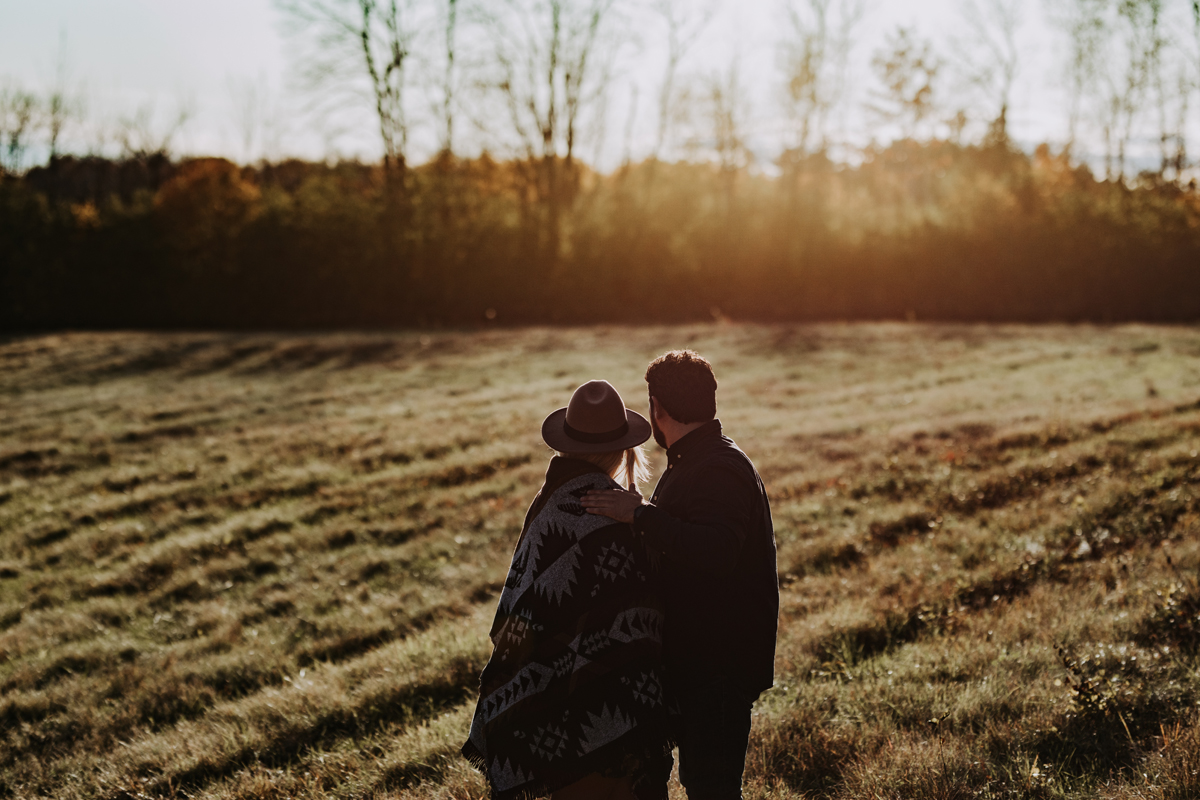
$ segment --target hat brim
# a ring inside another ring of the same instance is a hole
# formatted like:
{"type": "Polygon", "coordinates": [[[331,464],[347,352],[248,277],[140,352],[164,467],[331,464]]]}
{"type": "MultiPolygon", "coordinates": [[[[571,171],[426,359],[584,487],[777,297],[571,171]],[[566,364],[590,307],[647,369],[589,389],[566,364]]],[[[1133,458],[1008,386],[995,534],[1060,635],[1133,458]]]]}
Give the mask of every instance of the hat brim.
{"type": "Polygon", "coordinates": [[[646,442],[652,436],[652,428],[648,420],[638,413],[629,409],[625,409],[628,432],[619,438],[609,442],[596,443],[584,442],[571,438],[565,430],[567,408],[563,407],[553,412],[544,420],[541,431],[544,442],[555,451],[566,453],[594,453],[628,449],[646,442]]]}

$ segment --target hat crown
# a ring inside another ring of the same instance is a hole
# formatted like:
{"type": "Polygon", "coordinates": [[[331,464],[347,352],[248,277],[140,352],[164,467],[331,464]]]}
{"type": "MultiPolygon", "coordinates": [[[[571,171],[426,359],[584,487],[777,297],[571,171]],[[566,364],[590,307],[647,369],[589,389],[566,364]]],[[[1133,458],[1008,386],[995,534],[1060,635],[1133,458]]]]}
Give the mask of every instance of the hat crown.
{"type": "Polygon", "coordinates": [[[605,380],[593,380],[582,385],[576,389],[568,405],[566,415],[566,423],[575,430],[591,434],[601,434],[617,430],[626,424],[626,410],[622,399],[616,389],[605,380]]]}
{"type": "Polygon", "coordinates": [[[542,439],[553,449],[561,453],[594,453],[628,449],[644,443],[652,435],[652,427],[646,419],[636,412],[626,408],[620,394],[609,382],[601,380],[592,380],[578,387],[573,394],[568,406],[556,410],[546,417],[542,425],[542,439]]]}

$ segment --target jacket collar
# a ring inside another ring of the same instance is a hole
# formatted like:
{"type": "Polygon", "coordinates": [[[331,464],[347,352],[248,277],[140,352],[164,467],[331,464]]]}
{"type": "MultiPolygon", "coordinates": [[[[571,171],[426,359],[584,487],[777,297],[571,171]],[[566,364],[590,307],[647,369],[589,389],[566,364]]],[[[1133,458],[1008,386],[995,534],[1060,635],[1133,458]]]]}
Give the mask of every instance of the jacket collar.
{"type": "Polygon", "coordinates": [[[548,499],[551,494],[564,484],[580,476],[591,473],[606,474],[601,468],[587,461],[559,456],[554,456],[548,465],[544,485],[540,493],[543,497],[548,499]]]}
{"type": "Polygon", "coordinates": [[[688,433],[675,442],[667,451],[668,460],[672,463],[681,458],[703,442],[721,436],[722,428],[720,421],[714,418],[700,427],[688,433]]]}

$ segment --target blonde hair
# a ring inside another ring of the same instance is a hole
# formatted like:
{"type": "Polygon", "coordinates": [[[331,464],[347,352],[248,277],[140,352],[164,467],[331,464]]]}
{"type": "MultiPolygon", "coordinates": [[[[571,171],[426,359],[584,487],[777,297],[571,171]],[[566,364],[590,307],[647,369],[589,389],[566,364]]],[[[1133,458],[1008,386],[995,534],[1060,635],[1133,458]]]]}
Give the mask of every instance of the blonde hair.
{"type": "Polygon", "coordinates": [[[614,480],[630,489],[637,490],[650,478],[649,464],[642,444],[632,448],[594,453],[579,453],[559,452],[560,456],[586,461],[602,469],[614,480]]]}

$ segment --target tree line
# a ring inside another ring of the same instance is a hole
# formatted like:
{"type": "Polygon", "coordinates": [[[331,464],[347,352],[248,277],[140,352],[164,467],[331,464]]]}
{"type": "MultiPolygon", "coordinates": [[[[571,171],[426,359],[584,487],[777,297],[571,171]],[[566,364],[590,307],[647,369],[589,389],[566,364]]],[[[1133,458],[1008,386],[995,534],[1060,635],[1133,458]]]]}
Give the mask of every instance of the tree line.
{"type": "Polygon", "coordinates": [[[781,19],[779,102],[788,126],[781,148],[769,165],[748,145],[745,94],[735,64],[698,79],[683,77],[687,56],[711,17],[704,7],[666,0],[635,7],[659,21],[666,56],[655,99],[657,125],[650,151],[602,174],[580,157],[582,142],[598,135],[621,36],[636,15],[613,0],[513,0],[485,6],[464,0],[280,0],[316,110],[329,115],[346,102],[362,102],[376,120],[383,158],[378,163],[281,161],[239,165],[223,159],[173,157],[168,146],[184,115],[155,135],[147,117],[128,127],[119,156],[62,154],[58,143],[80,107],[64,89],[44,100],[8,89],[0,100],[0,138],[8,170],[0,174],[0,318],[6,328],[149,326],[305,327],[711,319],[775,319],[1193,320],[1200,305],[1200,212],[1188,136],[1200,68],[1200,3],[1163,0],[1049,0],[1068,55],[1062,73],[1070,91],[1066,143],[1025,152],[1014,144],[1008,127],[1020,61],[1021,1],[963,0],[964,32],[957,51],[946,55],[912,28],[895,29],[869,60],[874,81],[860,109],[890,144],[852,144],[845,125],[856,34],[868,6],[864,0],[790,0],[781,19]],[[439,131],[439,154],[421,164],[410,157],[414,123],[439,131]],[[459,155],[457,129],[495,133],[496,151],[459,155]],[[24,169],[21,158],[38,134],[48,143],[46,165],[24,169]],[[1133,171],[1133,147],[1148,140],[1159,157],[1133,171]],[[1081,152],[1088,142],[1101,145],[1099,159],[1081,152]]]}
{"type": "Polygon", "coordinates": [[[248,167],[220,159],[114,161],[63,157],[16,180],[0,180],[0,316],[6,329],[149,327],[305,328],[712,320],[931,319],[949,320],[1192,321],[1200,310],[1200,196],[1169,182],[1134,186],[1104,180],[1045,147],[1030,155],[1004,145],[904,140],[866,152],[862,163],[851,168],[814,155],[778,178],[710,163],[643,161],[604,175],[583,169],[579,196],[563,215],[560,241],[548,242],[538,198],[527,190],[527,162],[448,156],[411,169],[401,225],[382,164],[286,162],[248,167]]]}

